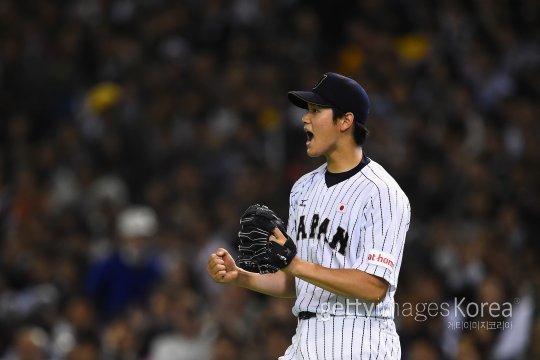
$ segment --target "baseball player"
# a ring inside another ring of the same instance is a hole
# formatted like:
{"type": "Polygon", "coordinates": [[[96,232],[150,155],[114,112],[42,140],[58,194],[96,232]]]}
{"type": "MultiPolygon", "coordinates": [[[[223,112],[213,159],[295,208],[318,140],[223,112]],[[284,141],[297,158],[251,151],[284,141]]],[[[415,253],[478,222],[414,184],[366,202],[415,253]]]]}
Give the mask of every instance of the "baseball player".
{"type": "Polygon", "coordinates": [[[270,219],[274,214],[267,208],[248,209],[241,219],[242,229],[239,234],[242,245],[239,250],[247,255],[236,262],[225,249],[219,249],[209,257],[208,273],[216,282],[240,286],[273,296],[297,298],[292,312],[298,317],[298,325],[292,343],[280,359],[401,359],[401,348],[394,322],[394,295],[397,287],[406,233],[410,223],[410,206],[407,197],[393,178],[379,164],[365,156],[362,147],[368,131],[365,126],[369,107],[368,94],[354,79],[333,73],[326,73],[311,91],[291,91],[287,96],[294,105],[308,110],[302,118],[307,138],[306,144],[308,157],[325,156],[326,163],[300,178],[291,189],[289,216],[286,231],[277,221],[266,223],[262,219],[270,219]],[[261,247],[248,242],[266,236],[270,245],[261,247]],[[256,219],[258,212],[265,216],[256,219]]]}

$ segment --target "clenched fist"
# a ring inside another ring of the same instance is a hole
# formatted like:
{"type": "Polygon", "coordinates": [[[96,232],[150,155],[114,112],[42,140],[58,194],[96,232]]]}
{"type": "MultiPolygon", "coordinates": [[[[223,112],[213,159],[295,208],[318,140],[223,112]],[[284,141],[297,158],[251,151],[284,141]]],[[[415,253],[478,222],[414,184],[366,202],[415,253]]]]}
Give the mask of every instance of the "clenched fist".
{"type": "Polygon", "coordinates": [[[210,276],[215,282],[225,284],[233,284],[237,281],[238,277],[239,269],[236,265],[234,260],[227,250],[219,248],[216,252],[210,255],[207,266],[207,271],[210,276]]]}

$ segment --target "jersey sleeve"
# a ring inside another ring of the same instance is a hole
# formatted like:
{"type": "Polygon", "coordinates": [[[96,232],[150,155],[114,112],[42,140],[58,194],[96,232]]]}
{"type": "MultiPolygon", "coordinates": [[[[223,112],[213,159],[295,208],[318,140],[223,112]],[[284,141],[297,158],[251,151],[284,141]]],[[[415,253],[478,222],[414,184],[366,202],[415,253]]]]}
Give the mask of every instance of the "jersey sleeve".
{"type": "Polygon", "coordinates": [[[354,268],[385,279],[391,286],[397,286],[397,281],[405,239],[410,220],[410,207],[408,199],[402,191],[375,184],[371,195],[368,199],[363,213],[359,215],[363,224],[360,236],[363,249],[356,260],[354,268]]]}

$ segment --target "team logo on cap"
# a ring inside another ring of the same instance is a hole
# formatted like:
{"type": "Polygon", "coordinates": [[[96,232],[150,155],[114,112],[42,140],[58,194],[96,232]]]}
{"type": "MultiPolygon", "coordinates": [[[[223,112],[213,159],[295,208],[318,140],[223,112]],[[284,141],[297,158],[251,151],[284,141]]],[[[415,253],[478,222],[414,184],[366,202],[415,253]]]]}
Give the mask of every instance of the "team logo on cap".
{"type": "Polygon", "coordinates": [[[313,90],[314,90],[319,87],[322,83],[328,76],[329,75],[324,74],[317,84],[314,86],[313,90]]]}

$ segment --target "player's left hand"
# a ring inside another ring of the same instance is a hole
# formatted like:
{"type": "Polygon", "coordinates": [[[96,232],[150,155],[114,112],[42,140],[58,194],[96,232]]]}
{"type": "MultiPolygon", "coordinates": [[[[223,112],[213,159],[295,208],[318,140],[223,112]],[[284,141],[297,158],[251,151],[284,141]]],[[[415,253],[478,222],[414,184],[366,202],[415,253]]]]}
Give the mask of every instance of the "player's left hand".
{"type": "MultiPolygon", "coordinates": [[[[279,228],[276,227],[273,232],[273,236],[272,234],[269,238],[269,240],[275,242],[281,246],[285,245],[288,239],[288,235],[284,235],[279,228]]],[[[294,272],[293,265],[297,265],[296,264],[299,260],[299,259],[296,255],[291,258],[291,259],[288,265],[280,269],[281,270],[286,273],[291,274],[294,272]]]]}
{"type": "Polygon", "coordinates": [[[287,238],[281,231],[277,226],[273,231],[273,235],[270,235],[269,240],[277,243],[281,246],[285,245],[287,238]]]}
{"type": "Polygon", "coordinates": [[[239,234],[240,245],[239,246],[239,256],[236,261],[238,266],[248,271],[263,273],[273,273],[289,265],[293,258],[296,256],[297,250],[295,245],[291,238],[286,234],[284,224],[276,215],[272,210],[265,206],[257,204],[251,206],[245,211],[240,220],[241,228],[239,234]]]}

